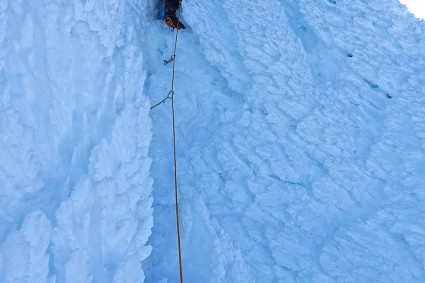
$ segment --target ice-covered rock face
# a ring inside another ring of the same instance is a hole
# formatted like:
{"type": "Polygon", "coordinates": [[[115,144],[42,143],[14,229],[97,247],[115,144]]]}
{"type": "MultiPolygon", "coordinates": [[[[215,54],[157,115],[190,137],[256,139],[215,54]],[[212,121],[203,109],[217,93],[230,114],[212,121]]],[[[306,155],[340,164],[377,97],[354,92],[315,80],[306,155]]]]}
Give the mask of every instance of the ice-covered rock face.
{"type": "MultiPolygon", "coordinates": [[[[177,148],[184,278],[189,282],[425,282],[425,196],[423,192],[425,185],[425,53],[425,23],[414,18],[398,0],[345,1],[341,0],[183,0],[183,20],[188,28],[180,33],[176,62],[175,98],[177,131],[177,148]]],[[[178,282],[177,243],[175,229],[170,105],[166,102],[149,113],[149,106],[163,99],[171,89],[171,65],[163,66],[163,59],[170,59],[174,45],[174,34],[156,17],[157,0],[87,0],[66,1],[2,0],[0,8],[0,282],[178,282]]]]}
{"type": "MultiPolygon", "coordinates": [[[[424,282],[425,242],[424,208],[425,166],[425,92],[423,86],[425,82],[425,23],[413,17],[398,0],[345,1],[317,0],[282,1],[198,0],[184,2],[183,18],[189,29],[181,33],[177,59],[176,103],[178,127],[178,148],[182,221],[184,272],[189,282],[424,282]]],[[[152,272],[148,276],[149,282],[176,281],[178,277],[176,246],[172,205],[171,145],[169,129],[155,129],[152,150],[154,157],[152,171],[155,181],[155,224],[151,242],[154,248],[151,258],[152,272]]],[[[168,92],[170,69],[157,63],[152,67],[148,92],[157,101],[168,92]]],[[[170,57],[173,37],[169,35],[158,43],[161,52],[153,51],[154,57],[170,57]]],[[[155,125],[169,124],[169,108],[165,106],[151,114],[155,125]]]]}
{"type": "Polygon", "coordinates": [[[406,5],[411,13],[413,13],[416,17],[420,19],[425,20],[425,2],[421,0],[400,0],[400,2],[406,5]]]}
{"type": "Polygon", "coordinates": [[[150,160],[147,156],[151,135],[151,124],[149,116],[149,100],[142,94],[145,77],[141,40],[145,23],[138,19],[146,18],[148,5],[139,1],[63,1],[1,0],[0,5],[0,240],[0,282],[141,282],[145,276],[139,265],[151,252],[146,243],[152,226],[150,160]]]}

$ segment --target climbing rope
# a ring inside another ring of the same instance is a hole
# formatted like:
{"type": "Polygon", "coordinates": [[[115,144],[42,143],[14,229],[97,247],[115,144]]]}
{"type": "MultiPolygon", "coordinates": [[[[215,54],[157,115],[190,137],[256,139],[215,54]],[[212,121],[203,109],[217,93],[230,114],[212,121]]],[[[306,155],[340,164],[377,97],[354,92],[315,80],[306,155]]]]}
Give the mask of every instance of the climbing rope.
{"type": "MultiPolygon", "coordinates": [[[[171,89],[165,98],[156,104],[150,107],[151,110],[160,105],[164,103],[170,98],[172,102],[172,121],[173,143],[173,152],[174,178],[175,200],[175,205],[176,223],[177,233],[178,251],[179,269],[180,283],[183,283],[183,274],[181,246],[179,216],[178,192],[177,173],[177,165],[176,142],[175,117],[174,96],[174,91],[175,69],[175,63],[177,46],[179,29],[177,28],[175,39],[174,46],[174,50],[173,54],[169,60],[163,60],[165,65],[172,63],[172,72],[171,89]]],[[[181,4],[182,0],[180,0],[179,5],[177,23],[177,27],[179,26],[179,21],[181,14],[181,4]]]]}
{"type": "MultiPolygon", "coordinates": [[[[164,65],[172,62],[172,78],[171,89],[166,98],[165,98],[160,102],[152,107],[151,109],[163,103],[168,99],[171,99],[172,109],[172,121],[173,143],[173,151],[174,173],[174,180],[175,202],[176,226],[177,230],[178,254],[180,283],[183,283],[183,271],[182,262],[181,241],[180,236],[179,213],[178,193],[177,170],[177,165],[176,142],[175,115],[174,98],[174,88],[175,70],[176,54],[178,39],[179,29],[177,28],[175,39],[174,46],[174,52],[170,60],[164,60],[164,65]]],[[[177,27],[179,26],[179,21],[181,14],[181,4],[182,0],[180,0],[179,3],[178,16],[177,27]]]]}

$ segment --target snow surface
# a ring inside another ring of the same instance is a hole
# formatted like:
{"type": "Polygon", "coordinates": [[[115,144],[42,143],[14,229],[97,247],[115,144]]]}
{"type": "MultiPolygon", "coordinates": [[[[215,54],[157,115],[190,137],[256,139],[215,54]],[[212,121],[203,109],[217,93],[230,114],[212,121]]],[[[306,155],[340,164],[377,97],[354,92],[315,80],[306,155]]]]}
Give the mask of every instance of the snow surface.
{"type": "MultiPolygon", "coordinates": [[[[183,0],[183,19],[188,28],[179,34],[175,90],[184,282],[425,282],[425,41],[425,22],[417,19],[399,1],[287,0],[183,0]]],[[[1,0],[0,5],[0,152],[0,282],[178,282],[177,244],[175,227],[170,102],[149,111],[149,107],[164,98],[170,90],[171,65],[164,66],[162,61],[172,55],[174,35],[157,17],[158,7],[155,0],[38,0],[1,0]]]]}
{"type": "Polygon", "coordinates": [[[423,20],[425,20],[425,1],[421,0],[399,0],[407,6],[410,12],[411,12],[417,17],[423,20]]]}
{"type": "Polygon", "coordinates": [[[139,263],[150,255],[151,249],[146,243],[153,225],[150,169],[151,159],[147,156],[152,133],[149,115],[149,100],[142,94],[146,75],[138,31],[140,21],[132,15],[145,13],[142,3],[123,1],[58,1],[8,0],[0,2],[0,148],[0,206],[0,282],[141,282],[145,277],[139,263]]]}

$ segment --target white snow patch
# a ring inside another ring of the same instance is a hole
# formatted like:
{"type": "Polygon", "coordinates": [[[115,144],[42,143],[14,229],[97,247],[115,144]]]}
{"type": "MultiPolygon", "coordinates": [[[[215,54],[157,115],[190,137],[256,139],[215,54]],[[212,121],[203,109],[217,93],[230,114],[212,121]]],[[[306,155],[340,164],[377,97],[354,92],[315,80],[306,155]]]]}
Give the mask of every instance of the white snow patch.
{"type": "Polygon", "coordinates": [[[425,1],[421,0],[401,0],[399,1],[406,5],[411,13],[412,13],[418,18],[425,20],[425,1]]]}

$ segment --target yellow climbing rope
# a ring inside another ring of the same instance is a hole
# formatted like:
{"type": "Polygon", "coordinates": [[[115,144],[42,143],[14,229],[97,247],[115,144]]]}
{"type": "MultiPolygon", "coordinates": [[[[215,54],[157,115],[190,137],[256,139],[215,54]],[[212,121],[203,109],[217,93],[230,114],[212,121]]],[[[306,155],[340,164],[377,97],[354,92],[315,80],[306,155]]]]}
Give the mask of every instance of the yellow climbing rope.
{"type": "MultiPolygon", "coordinates": [[[[174,50],[173,54],[169,60],[164,60],[164,66],[172,62],[172,74],[171,89],[165,98],[158,103],[149,108],[152,109],[166,102],[166,100],[171,99],[172,103],[172,126],[173,138],[174,174],[175,203],[176,225],[177,231],[178,251],[179,267],[180,283],[183,283],[183,271],[182,262],[181,241],[180,236],[179,213],[178,193],[177,170],[177,165],[176,142],[175,117],[174,96],[174,89],[176,53],[177,47],[179,29],[176,27],[176,33],[174,45],[174,50]]],[[[177,23],[177,27],[179,26],[179,21],[181,13],[181,4],[182,0],[180,0],[179,3],[178,16],[177,23]]]]}
{"type": "MultiPolygon", "coordinates": [[[[174,160],[174,177],[175,199],[176,221],[177,235],[178,247],[179,269],[180,279],[180,283],[183,283],[183,271],[182,262],[181,243],[180,236],[179,213],[178,193],[177,172],[177,164],[176,145],[176,141],[175,118],[174,95],[174,86],[176,54],[178,38],[179,30],[180,29],[176,28],[176,33],[174,47],[172,71],[172,82],[171,89],[170,94],[171,92],[172,108],[172,120],[173,138],[174,160]]],[[[181,4],[182,0],[179,1],[178,18],[177,27],[179,27],[179,21],[181,14],[181,4]]]]}

